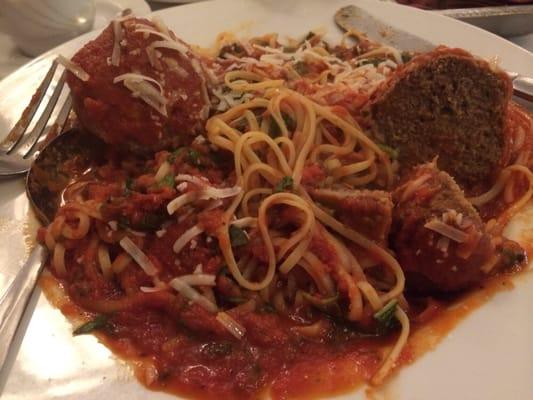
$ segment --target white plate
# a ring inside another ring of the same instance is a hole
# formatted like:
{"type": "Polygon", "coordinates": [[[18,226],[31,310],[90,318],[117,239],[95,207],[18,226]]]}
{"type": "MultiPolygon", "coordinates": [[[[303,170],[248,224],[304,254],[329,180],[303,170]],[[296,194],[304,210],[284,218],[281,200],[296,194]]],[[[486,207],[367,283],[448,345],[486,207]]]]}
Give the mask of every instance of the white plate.
{"type": "Polygon", "coordinates": [[[144,15],[150,13],[151,9],[145,0],[95,0],[96,9],[94,29],[99,29],[105,27],[118,13],[127,8],[131,9],[134,14],[139,15],[144,15]]]}
{"type": "MultiPolygon", "coordinates": [[[[413,365],[407,367],[382,391],[388,400],[499,400],[504,399],[533,400],[533,274],[518,279],[515,290],[501,293],[468,317],[432,352],[427,354],[413,365]]],[[[71,337],[71,328],[59,311],[53,309],[41,295],[34,297],[34,311],[9,376],[0,377],[0,385],[6,381],[2,398],[6,400],[45,400],[61,398],[88,400],[107,398],[130,400],[148,396],[152,399],[173,399],[170,395],[146,391],[110,353],[92,337],[71,337]]],[[[232,30],[241,35],[259,34],[273,31],[296,36],[318,27],[328,27],[331,38],[340,37],[332,21],[333,13],[348,1],[298,0],[264,1],[254,0],[228,0],[215,2],[205,2],[163,10],[158,13],[179,36],[192,43],[209,45],[219,31],[232,30]]],[[[533,72],[533,55],[509,42],[471,26],[435,14],[372,0],[359,0],[358,4],[397,27],[425,37],[433,42],[463,47],[485,57],[499,57],[503,67],[525,74],[533,72]]],[[[33,234],[34,228],[28,227],[28,204],[24,196],[22,180],[0,182],[0,287],[5,286],[23,261],[25,253],[24,237],[33,234]]],[[[36,61],[0,82],[0,110],[10,105],[9,112],[0,115],[0,133],[16,119],[24,105],[19,99],[28,99],[32,85],[39,81],[43,73],[42,62],[36,61]]],[[[54,51],[69,55],[96,33],[92,33],[59,47],[54,51]]],[[[340,397],[347,399],[365,399],[363,390],[340,397]]],[[[532,220],[532,208],[523,221],[532,220]]]]}
{"type": "Polygon", "coordinates": [[[158,3],[177,4],[184,4],[197,2],[202,1],[207,1],[205,0],[154,0],[150,2],[158,3]]]}

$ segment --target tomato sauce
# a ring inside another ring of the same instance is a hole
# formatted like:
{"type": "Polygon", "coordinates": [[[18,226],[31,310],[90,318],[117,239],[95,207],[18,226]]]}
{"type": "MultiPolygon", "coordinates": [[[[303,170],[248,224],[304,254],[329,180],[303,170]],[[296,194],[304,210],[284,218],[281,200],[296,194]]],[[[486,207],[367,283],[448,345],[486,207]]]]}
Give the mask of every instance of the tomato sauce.
{"type": "MultiPolygon", "coordinates": [[[[378,367],[383,354],[393,343],[395,334],[384,337],[365,337],[342,325],[334,326],[327,338],[314,341],[289,337],[291,322],[267,311],[248,315],[241,320],[249,330],[246,339],[239,341],[219,331],[208,335],[181,328],[171,316],[156,310],[137,309],[130,312],[119,312],[112,320],[111,328],[97,333],[98,338],[115,353],[129,362],[138,378],[147,388],[200,399],[250,399],[269,395],[274,399],[306,399],[339,394],[356,389],[369,380],[378,367]]],[[[462,319],[502,290],[510,290],[514,287],[510,275],[504,275],[487,280],[482,286],[457,298],[434,301],[427,315],[418,322],[412,317],[412,333],[395,368],[410,364],[436,346],[462,319]]],[[[65,289],[55,277],[48,272],[41,278],[41,286],[47,298],[69,318],[78,324],[80,315],[88,315],[64,295],[65,289]]],[[[199,307],[180,317],[192,319],[204,332],[209,331],[209,314],[199,307]]]]}

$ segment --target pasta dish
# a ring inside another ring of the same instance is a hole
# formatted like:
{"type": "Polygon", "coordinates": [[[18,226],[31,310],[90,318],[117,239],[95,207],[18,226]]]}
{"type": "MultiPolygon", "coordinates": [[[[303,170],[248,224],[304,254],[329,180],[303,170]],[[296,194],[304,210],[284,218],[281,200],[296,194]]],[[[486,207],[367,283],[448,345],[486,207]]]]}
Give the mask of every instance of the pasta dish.
{"type": "MultiPolygon", "coordinates": [[[[452,306],[455,298],[496,277],[519,271],[527,262],[523,247],[501,234],[509,219],[530,200],[533,188],[530,166],[533,131],[531,116],[511,100],[511,80],[495,65],[461,50],[441,46],[426,54],[405,53],[371,41],[359,32],[349,32],[338,45],[327,43],[318,31],[299,39],[285,39],[272,34],[245,40],[221,33],[212,49],[201,49],[181,41],[160,19],[118,18],[70,59],[57,58],[65,66],[78,126],[105,141],[100,167],[78,173],[62,194],[63,203],[51,224],[40,229],[38,239],[50,250],[49,272],[69,303],[61,309],[67,315],[82,315],[85,322],[77,327],[74,334],[94,332],[111,350],[135,363],[137,376],[147,387],[196,398],[250,399],[268,395],[275,398],[324,395],[365,382],[378,386],[400,366],[413,361],[410,334],[452,306]]],[[[57,180],[62,171],[47,171],[57,180]]]]}

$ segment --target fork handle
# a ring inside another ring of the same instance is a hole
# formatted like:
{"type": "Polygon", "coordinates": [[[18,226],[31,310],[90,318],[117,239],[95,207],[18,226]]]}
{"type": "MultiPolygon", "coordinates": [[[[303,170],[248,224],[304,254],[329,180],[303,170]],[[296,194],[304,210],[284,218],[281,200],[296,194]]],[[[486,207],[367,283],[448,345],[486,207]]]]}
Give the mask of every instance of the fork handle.
{"type": "Polygon", "coordinates": [[[27,305],[47,255],[47,251],[42,245],[38,245],[32,251],[28,259],[0,299],[0,375],[3,374],[10,348],[27,305]]]}

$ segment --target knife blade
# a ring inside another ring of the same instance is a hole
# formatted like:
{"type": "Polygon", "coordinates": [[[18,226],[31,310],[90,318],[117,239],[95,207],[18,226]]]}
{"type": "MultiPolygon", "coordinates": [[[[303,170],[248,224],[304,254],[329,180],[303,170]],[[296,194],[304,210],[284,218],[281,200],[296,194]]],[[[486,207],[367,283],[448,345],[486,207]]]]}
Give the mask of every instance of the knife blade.
{"type": "MultiPolygon", "coordinates": [[[[431,51],[437,45],[425,39],[405,31],[393,27],[381,20],[375,17],[365,10],[354,5],[349,5],[339,9],[335,14],[334,19],[336,24],[343,30],[348,31],[353,30],[363,33],[372,41],[391,46],[401,51],[418,52],[426,52],[431,51]]],[[[509,75],[513,83],[513,94],[518,97],[527,101],[533,102],[533,78],[527,77],[510,71],[506,71],[509,75]]]]}
{"type": "Polygon", "coordinates": [[[435,48],[436,44],[432,43],[425,39],[405,31],[401,31],[378,19],[362,8],[353,5],[349,5],[339,9],[335,14],[334,19],[336,24],[342,29],[346,31],[354,30],[365,34],[369,40],[391,46],[401,51],[427,52],[435,48]]]}

